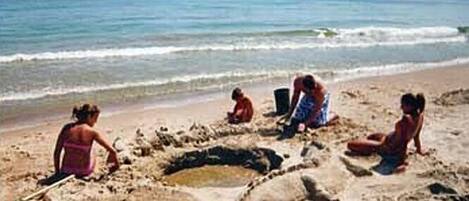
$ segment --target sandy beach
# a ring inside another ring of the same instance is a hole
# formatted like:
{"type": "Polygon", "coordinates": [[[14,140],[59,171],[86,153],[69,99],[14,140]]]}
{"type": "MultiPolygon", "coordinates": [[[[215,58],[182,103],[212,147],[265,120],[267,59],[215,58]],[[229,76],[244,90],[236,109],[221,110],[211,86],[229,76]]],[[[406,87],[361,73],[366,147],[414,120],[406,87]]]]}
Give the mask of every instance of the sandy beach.
{"type": "MultiPolygon", "coordinates": [[[[275,123],[279,117],[270,115],[275,109],[272,92],[274,88],[267,87],[245,88],[245,92],[253,101],[255,108],[255,117],[251,123],[237,126],[227,125],[222,118],[233,104],[227,92],[226,97],[177,107],[151,108],[140,107],[100,117],[96,127],[112,142],[120,142],[124,148],[119,154],[122,160],[127,160],[117,172],[107,176],[104,163],[106,152],[96,144],[93,149],[98,156],[98,168],[89,180],[74,179],[63,185],[50,191],[40,199],[45,200],[239,200],[454,200],[469,200],[469,194],[469,94],[469,64],[416,71],[408,73],[364,78],[327,84],[332,97],[332,110],[341,117],[338,124],[298,134],[292,139],[277,142],[278,127],[275,123]],[[201,150],[212,150],[218,146],[224,147],[223,151],[257,150],[270,149],[283,159],[281,165],[275,169],[270,169],[275,162],[269,161],[265,172],[252,176],[246,184],[229,187],[209,186],[195,187],[173,184],[166,179],[165,171],[185,153],[197,153],[201,150]],[[401,115],[399,106],[400,96],[407,92],[424,93],[427,100],[424,129],[421,135],[423,147],[430,152],[429,156],[416,155],[413,143],[409,143],[409,168],[401,174],[385,175],[375,169],[381,160],[379,156],[362,157],[348,156],[344,153],[347,141],[375,132],[390,132],[401,115]]],[[[0,134],[0,200],[15,200],[40,189],[39,181],[53,174],[52,154],[59,129],[71,120],[64,118],[59,120],[48,121],[36,126],[6,131],[0,134]]],[[[289,86],[287,80],[277,86],[289,86]]]]}

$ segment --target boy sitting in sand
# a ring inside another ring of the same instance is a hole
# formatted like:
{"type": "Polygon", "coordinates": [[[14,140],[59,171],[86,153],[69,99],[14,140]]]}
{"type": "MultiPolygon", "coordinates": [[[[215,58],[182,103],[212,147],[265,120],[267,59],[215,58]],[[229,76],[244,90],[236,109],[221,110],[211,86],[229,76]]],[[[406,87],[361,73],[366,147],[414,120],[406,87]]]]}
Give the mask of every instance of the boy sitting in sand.
{"type": "Polygon", "coordinates": [[[245,122],[250,122],[252,118],[253,114],[253,108],[251,100],[247,97],[243,93],[240,88],[235,88],[232,93],[232,97],[231,95],[232,100],[236,101],[236,104],[233,110],[233,112],[229,112],[227,113],[228,117],[228,122],[234,124],[245,122]]]}
{"type": "Polygon", "coordinates": [[[113,164],[110,168],[111,173],[119,168],[119,163],[117,157],[117,153],[103,137],[100,133],[93,128],[93,127],[97,121],[100,111],[96,105],[84,104],[83,106],[74,108],[72,116],[76,121],[68,124],[63,127],[58,137],[54,153],[54,164],[56,173],[74,174],[79,177],[88,176],[93,172],[95,165],[95,157],[91,153],[92,144],[95,141],[106,149],[109,153],[107,162],[113,164]],[[64,154],[61,164],[60,159],[62,149],[64,149],[64,154]]]}
{"type": "Polygon", "coordinates": [[[293,84],[294,86],[294,90],[292,98],[292,102],[289,108],[289,111],[282,119],[288,122],[290,119],[290,125],[293,131],[282,134],[282,137],[291,137],[296,132],[302,132],[306,130],[306,128],[316,128],[327,125],[338,118],[337,114],[330,116],[329,107],[329,98],[330,96],[325,86],[321,81],[317,80],[311,75],[309,75],[296,77],[293,84]],[[298,106],[297,105],[302,92],[304,94],[298,106]],[[295,115],[291,119],[292,113],[296,109],[295,115]]]}
{"type": "Polygon", "coordinates": [[[424,117],[425,99],[422,93],[416,95],[408,93],[401,97],[401,108],[403,112],[403,116],[395,125],[395,130],[387,135],[382,133],[377,133],[369,135],[366,139],[359,139],[351,141],[347,144],[349,150],[356,154],[367,155],[374,153],[378,153],[393,166],[394,172],[404,171],[407,164],[405,161],[408,142],[409,143],[413,138],[417,153],[423,155],[427,154],[421,149],[420,134],[423,124],[424,117]]]}

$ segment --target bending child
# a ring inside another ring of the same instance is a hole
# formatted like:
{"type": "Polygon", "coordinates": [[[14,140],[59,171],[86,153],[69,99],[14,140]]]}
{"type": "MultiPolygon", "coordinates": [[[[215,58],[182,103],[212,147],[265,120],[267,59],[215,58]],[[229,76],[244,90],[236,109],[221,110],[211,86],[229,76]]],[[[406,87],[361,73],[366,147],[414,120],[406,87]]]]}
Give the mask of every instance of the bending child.
{"type": "Polygon", "coordinates": [[[302,76],[296,77],[293,83],[294,90],[290,107],[288,113],[283,118],[286,122],[290,121],[290,127],[280,137],[280,139],[292,137],[297,132],[302,132],[309,128],[317,128],[322,126],[326,126],[338,118],[338,116],[330,113],[330,95],[322,81],[317,80],[311,75],[302,76]],[[303,93],[303,97],[299,100],[301,93],[303,93]],[[294,116],[292,115],[295,110],[294,116]]]}

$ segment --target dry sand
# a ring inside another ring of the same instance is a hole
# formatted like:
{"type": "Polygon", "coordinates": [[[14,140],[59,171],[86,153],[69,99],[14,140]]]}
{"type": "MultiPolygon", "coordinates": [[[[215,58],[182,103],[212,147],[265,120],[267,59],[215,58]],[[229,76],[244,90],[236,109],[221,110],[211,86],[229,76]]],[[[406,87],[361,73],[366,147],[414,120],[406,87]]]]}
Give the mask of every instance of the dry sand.
{"type": "MultiPolygon", "coordinates": [[[[308,199],[371,200],[469,200],[469,141],[469,65],[461,65],[387,76],[374,77],[335,83],[327,85],[332,95],[332,109],[342,117],[337,125],[310,131],[281,142],[275,139],[277,117],[266,115],[274,111],[270,87],[246,89],[245,93],[251,96],[256,107],[256,115],[252,123],[239,126],[228,126],[222,120],[226,111],[231,109],[232,103],[228,97],[174,108],[158,108],[152,109],[138,108],[134,111],[101,117],[96,127],[111,141],[120,136],[127,151],[121,152],[121,156],[127,153],[131,159],[132,164],[123,166],[116,173],[107,176],[104,165],[105,151],[98,146],[94,146],[100,162],[90,181],[76,179],[48,193],[41,199],[52,200],[304,200],[308,199]],[[185,152],[207,148],[216,145],[222,145],[230,147],[261,147],[271,149],[284,158],[281,168],[253,180],[249,185],[233,188],[222,188],[212,187],[196,188],[169,185],[162,179],[164,167],[177,156],[185,152]],[[423,92],[427,97],[426,122],[421,137],[424,148],[430,151],[429,157],[415,154],[413,143],[409,144],[409,168],[404,173],[385,175],[370,169],[381,161],[378,156],[362,157],[351,157],[344,154],[346,141],[377,131],[389,132],[400,116],[399,103],[400,96],[407,92],[423,92]],[[161,140],[154,134],[161,126],[170,128],[168,133],[179,137],[169,146],[163,146],[161,140]],[[152,144],[149,156],[142,156],[141,149],[147,143],[152,143],[155,138],[159,140],[156,146],[152,144]],[[313,141],[324,144],[324,150],[306,145],[313,141]],[[198,123],[198,127],[190,129],[194,122],[198,123]],[[210,129],[204,130],[201,125],[210,129]]],[[[52,174],[53,166],[52,154],[58,131],[69,119],[63,119],[28,128],[8,131],[0,134],[0,200],[14,200],[41,188],[36,182],[52,174]]]]}

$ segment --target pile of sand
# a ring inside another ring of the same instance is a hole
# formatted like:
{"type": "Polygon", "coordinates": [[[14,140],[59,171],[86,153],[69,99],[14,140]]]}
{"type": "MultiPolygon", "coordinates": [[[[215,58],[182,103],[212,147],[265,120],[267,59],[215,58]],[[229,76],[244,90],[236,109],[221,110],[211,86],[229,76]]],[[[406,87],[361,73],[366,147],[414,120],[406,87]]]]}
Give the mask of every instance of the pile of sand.
{"type": "Polygon", "coordinates": [[[460,90],[456,90],[443,93],[440,97],[435,100],[435,104],[446,106],[452,106],[465,104],[469,104],[469,89],[458,89],[460,90]]]}

